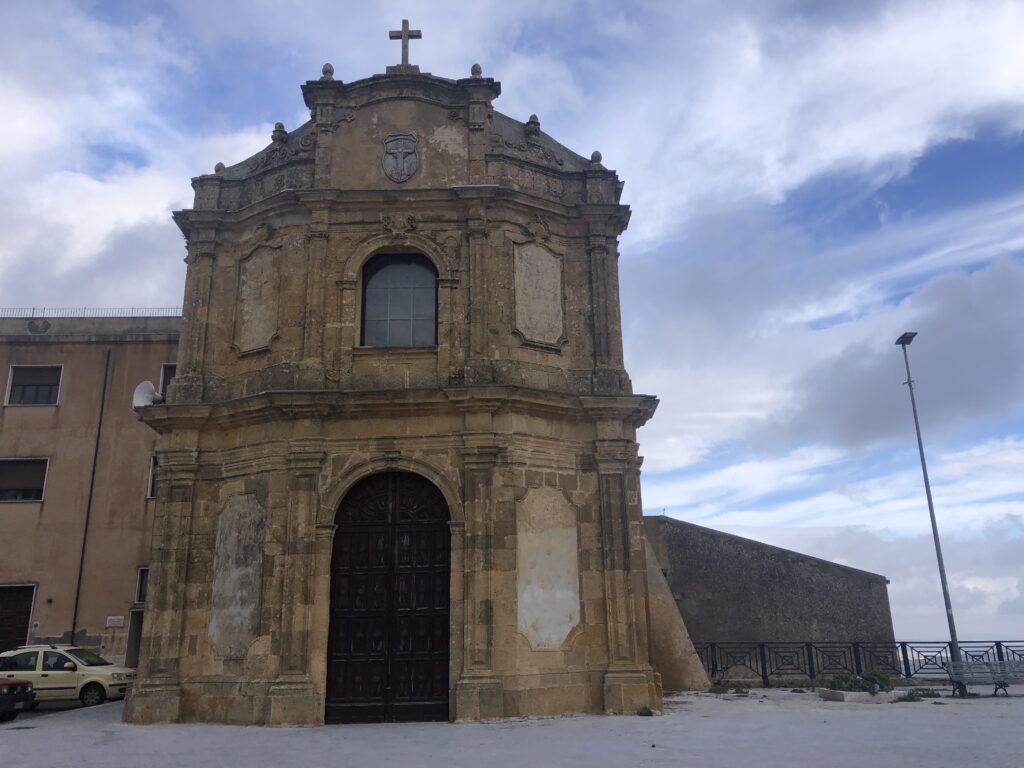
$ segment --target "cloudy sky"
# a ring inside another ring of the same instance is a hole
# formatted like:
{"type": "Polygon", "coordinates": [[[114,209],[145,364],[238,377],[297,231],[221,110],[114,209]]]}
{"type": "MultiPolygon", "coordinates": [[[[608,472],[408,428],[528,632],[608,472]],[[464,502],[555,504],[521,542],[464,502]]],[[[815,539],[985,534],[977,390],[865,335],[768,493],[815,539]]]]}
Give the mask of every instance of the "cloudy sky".
{"type": "Polygon", "coordinates": [[[938,640],[946,631],[902,361],[894,340],[904,329],[920,332],[910,351],[960,638],[1024,639],[1024,45],[1024,2],[900,2],[574,2],[479,0],[472,2],[193,2],[9,1],[0,12],[0,306],[175,306],[181,304],[183,244],[168,212],[191,204],[190,177],[247,157],[266,145],[275,120],[291,129],[307,119],[298,86],[330,60],[346,82],[381,72],[400,55],[386,35],[406,16],[425,38],[412,43],[412,60],[436,75],[464,78],[475,61],[504,86],[496,108],[521,120],[537,112],[546,131],[587,157],[596,148],[624,180],[633,216],[620,261],[627,362],[637,390],[662,398],[656,418],[641,433],[645,508],[888,575],[898,637],[938,640]]]}

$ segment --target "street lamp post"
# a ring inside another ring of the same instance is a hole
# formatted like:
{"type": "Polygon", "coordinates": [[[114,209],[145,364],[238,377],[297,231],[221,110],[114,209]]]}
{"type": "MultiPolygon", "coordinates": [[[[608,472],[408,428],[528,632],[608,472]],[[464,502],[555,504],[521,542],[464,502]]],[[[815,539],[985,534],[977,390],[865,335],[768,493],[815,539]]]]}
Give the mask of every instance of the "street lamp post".
{"type": "Polygon", "coordinates": [[[913,413],[923,477],[941,583],[950,635],[950,648],[952,660],[959,663],[961,659],[942,553],[926,463],[914,392],[914,384],[911,376],[907,348],[917,334],[916,332],[905,332],[896,340],[895,344],[902,347],[907,376],[906,383],[909,389],[913,413]]]}

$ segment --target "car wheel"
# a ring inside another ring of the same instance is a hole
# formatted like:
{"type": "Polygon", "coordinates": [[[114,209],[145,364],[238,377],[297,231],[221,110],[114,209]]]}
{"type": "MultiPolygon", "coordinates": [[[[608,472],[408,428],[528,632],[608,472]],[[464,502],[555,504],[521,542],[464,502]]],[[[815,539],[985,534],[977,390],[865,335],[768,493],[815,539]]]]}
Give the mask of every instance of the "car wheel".
{"type": "Polygon", "coordinates": [[[101,704],[105,701],[106,697],[105,691],[101,685],[94,683],[90,683],[83,688],[79,696],[82,705],[87,707],[101,704]]]}
{"type": "Polygon", "coordinates": [[[0,713],[0,723],[8,722],[15,719],[19,713],[15,711],[0,713]]]}

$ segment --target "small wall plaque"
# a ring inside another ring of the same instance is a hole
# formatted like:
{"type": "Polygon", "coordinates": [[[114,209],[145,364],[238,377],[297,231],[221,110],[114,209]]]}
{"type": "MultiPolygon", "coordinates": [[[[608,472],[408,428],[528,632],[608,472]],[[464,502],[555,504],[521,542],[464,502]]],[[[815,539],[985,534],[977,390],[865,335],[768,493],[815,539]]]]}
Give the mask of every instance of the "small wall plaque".
{"type": "Polygon", "coordinates": [[[123,615],[121,616],[110,616],[106,617],[106,628],[123,628],[125,623],[125,619],[123,615]]]}

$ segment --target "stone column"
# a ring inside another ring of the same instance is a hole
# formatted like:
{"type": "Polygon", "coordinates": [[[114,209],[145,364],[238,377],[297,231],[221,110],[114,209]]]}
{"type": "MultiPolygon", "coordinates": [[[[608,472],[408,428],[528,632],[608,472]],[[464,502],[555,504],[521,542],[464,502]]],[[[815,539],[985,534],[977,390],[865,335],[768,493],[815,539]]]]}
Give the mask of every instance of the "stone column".
{"type": "Polygon", "coordinates": [[[331,566],[333,542],[337,526],[333,522],[316,525],[312,554],[312,572],[310,583],[309,633],[306,646],[308,676],[312,683],[315,695],[315,714],[317,723],[323,723],[325,708],[327,668],[328,637],[330,624],[331,576],[331,566]]]}
{"type": "Polygon", "coordinates": [[[646,590],[646,564],[644,558],[641,513],[639,507],[639,465],[636,442],[624,439],[603,438],[595,441],[598,478],[601,535],[608,636],[609,664],[604,683],[605,711],[611,713],[633,713],[642,707],[660,708],[660,691],[648,658],[646,590]]]}
{"type": "Polygon", "coordinates": [[[469,223],[469,348],[466,384],[482,384],[491,382],[490,364],[487,358],[488,308],[487,302],[486,257],[488,249],[487,237],[488,233],[483,208],[473,211],[469,223]]]}
{"type": "Polygon", "coordinates": [[[180,719],[181,699],[179,668],[185,624],[187,575],[194,508],[194,495],[198,469],[197,452],[186,450],[158,451],[158,499],[155,512],[147,602],[141,644],[139,674],[123,715],[126,721],[139,723],[176,722],[180,719]]]}
{"type": "Polygon", "coordinates": [[[492,79],[483,79],[478,72],[474,72],[474,77],[458,81],[466,87],[468,98],[466,121],[469,132],[468,178],[470,184],[487,184],[487,171],[486,154],[490,147],[490,140],[492,112],[491,101],[500,91],[492,79]]]}
{"type": "Polygon", "coordinates": [[[587,252],[590,260],[591,286],[593,301],[592,315],[594,354],[594,394],[618,395],[631,393],[631,385],[624,369],[618,283],[617,252],[615,240],[600,234],[590,234],[587,243],[587,252]]]}
{"type": "Polygon", "coordinates": [[[360,329],[357,323],[357,305],[362,302],[358,292],[358,279],[342,277],[335,282],[335,299],[339,305],[338,316],[339,314],[338,331],[334,334],[338,341],[333,351],[334,357],[332,375],[337,376],[337,386],[344,388],[351,387],[353,362],[353,349],[360,344],[360,329]]]}
{"type": "Polygon", "coordinates": [[[331,187],[332,159],[333,140],[336,128],[334,120],[335,111],[333,89],[327,89],[316,93],[315,100],[311,107],[311,115],[316,124],[317,136],[317,143],[315,153],[314,187],[322,189],[331,187]]]}
{"type": "Polygon", "coordinates": [[[307,280],[302,359],[300,367],[300,385],[304,388],[318,388],[324,385],[324,293],[326,255],[328,243],[328,235],[326,231],[326,212],[314,212],[314,217],[320,221],[313,225],[317,230],[307,235],[307,280]]]}
{"type": "Polygon", "coordinates": [[[317,443],[302,444],[296,441],[288,458],[288,502],[279,576],[280,580],[279,673],[267,694],[266,724],[315,724],[322,722],[323,714],[309,670],[309,651],[312,618],[311,613],[316,552],[315,523],[317,504],[317,481],[324,456],[317,443]]]}
{"type": "Polygon", "coordinates": [[[203,391],[202,369],[206,342],[208,317],[215,255],[212,233],[208,239],[190,243],[186,260],[187,266],[186,282],[178,356],[177,372],[169,387],[168,398],[169,403],[202,401],[203,391]]]}
{"type": "MultiPolygon", "coordinates": [[[[464,437],[463,460],[465,483],[464,591],[463,660],[462,674],[456,689],[456,719],[485,719],[502,717],[504,712],[502,685],[493,675],[494,615],[494,597],[492,583],[493,561],[492,538],[494,494],[498,449],[493,443],[493,436],[488,434],[475,434],[464,437]]],[[[487,413],[467,413],[467,423],[482,419],[489,424],[491,414],[487,413]]]]}

